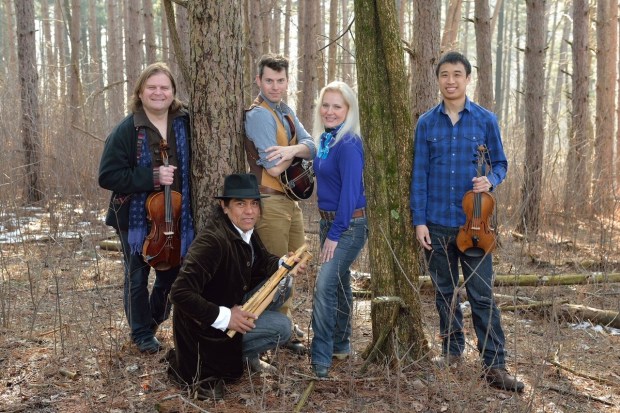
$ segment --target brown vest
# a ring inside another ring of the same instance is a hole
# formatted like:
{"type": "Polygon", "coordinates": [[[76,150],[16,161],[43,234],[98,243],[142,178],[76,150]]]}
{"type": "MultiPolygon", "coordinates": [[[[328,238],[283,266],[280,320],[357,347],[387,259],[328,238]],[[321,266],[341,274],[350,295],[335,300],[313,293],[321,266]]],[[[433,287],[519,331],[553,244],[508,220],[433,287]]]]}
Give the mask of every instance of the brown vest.
{"type": "MultiPolygon", "coordinates": [[[[246,135],[244,141],[247,159],[251,173],[255,175],[258,181],[258,184],[278,191],[283,192],[282,184],[278,179],[269,175],[263,167],[257,164],[259,157],[258,151],[254,143],[246,135]]],[[[271,113],[276,123],[277,130],[276,133],[276,141],[278,146],[287,146],[296,144],[296,132],[293,120],[289,114],[283,115],[289,124],[291,132],[292,138],[289,143],[287,130],[286,129],[275,112],[263,98],[259,94],[252,104],[246,111],[246,113],[258,106],[265,108],[271,113]]]]}

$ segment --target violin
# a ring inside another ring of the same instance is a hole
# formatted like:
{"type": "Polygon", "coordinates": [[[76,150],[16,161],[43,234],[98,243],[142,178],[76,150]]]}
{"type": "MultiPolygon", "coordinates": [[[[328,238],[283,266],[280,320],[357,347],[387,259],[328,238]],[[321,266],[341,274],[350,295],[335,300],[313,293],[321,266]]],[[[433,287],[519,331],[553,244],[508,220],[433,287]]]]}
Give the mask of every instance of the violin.
{"type": "MultiPolygon", "coordinates": [[[[146,263],[157,270],[164,271],[180,265],[181,259],[180,219],[181,215],[181,193],[171,190],[170,185],[164,185],[164,191],[151,193],[147,198],[145,206],[147,213],[147,218],[151,225],[151,229],[144,242],[142,254],[146,263]]],[[[160,150],[164,166],[169,166],[168,155],[168,144],[162,140],[160,150]]]]}
{"type": "MultiPolygon", "coordinates": [[[[483,192],[475,193],[472,189],[463,195],[462,206],[467,218],[464,226],[460,227],[456,240],[458,249],[467,256],[472,257],[481,257],[493,251],[496,245],[496,236],[495,231],[489,223],[494,211],[495,205],[495,198],[489,192],[483,192]]],[[[485,154],[487,149],[484,145],[480,145],[477,149],[477,177],[482,176],[485,163],[485,154]]]]}

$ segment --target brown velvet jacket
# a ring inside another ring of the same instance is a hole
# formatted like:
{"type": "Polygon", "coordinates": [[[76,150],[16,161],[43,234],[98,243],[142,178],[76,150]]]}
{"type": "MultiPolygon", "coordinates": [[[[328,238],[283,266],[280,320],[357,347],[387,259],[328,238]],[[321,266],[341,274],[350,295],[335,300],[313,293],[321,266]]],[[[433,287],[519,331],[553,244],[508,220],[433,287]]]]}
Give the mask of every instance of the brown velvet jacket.
{"type": "Polygon", "coordinates": [[[242,375],[243,370],[241,334],[237,334],[231,339],[222,331],[211,326],[219,315],[219,305],[231,308],[242,303],[244,295],[278,270],[279,257],[268,252],[255,231],[251,238],[252,247],[243,240],[226,215],[222,213],[198,234],[190,247],[178,276],[171,289],[170,298],[173,305],[173,331],[176,350],[176,360],[170,360],[171,366],[186,383],[190,383],[198,378],[203,379],[210,377],[235,378],[242,375]],[[254,253],[254,260],[252,263],[252,249],[254,253]]]}

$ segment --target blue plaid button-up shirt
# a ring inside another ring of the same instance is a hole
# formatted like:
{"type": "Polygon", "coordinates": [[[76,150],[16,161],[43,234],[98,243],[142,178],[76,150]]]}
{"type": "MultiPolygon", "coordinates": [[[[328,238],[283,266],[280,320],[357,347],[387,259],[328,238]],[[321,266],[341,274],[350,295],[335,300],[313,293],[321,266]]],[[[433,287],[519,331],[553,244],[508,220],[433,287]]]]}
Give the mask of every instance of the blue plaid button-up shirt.
{"type": "Polygon", "coordinates": [[[445,110],[443,102],[421,116],[416,128],[414,146],[415,150],[411,185],[410,206],[412,211],[413,225],[425,225],[429,222],[448,227],[460,227],[467,220],[462,208],[462,198],[466,192],[473,189],[472,179],[477,176],[477,149],[481,144],[487,146],[491,169],[487,176],[494,188],[505,179],[507,168],[507,160],[504,152],[496,116],[491,112],[466,98],[465,107],[459,114],[459,120],[454,126],[445,110]]]}

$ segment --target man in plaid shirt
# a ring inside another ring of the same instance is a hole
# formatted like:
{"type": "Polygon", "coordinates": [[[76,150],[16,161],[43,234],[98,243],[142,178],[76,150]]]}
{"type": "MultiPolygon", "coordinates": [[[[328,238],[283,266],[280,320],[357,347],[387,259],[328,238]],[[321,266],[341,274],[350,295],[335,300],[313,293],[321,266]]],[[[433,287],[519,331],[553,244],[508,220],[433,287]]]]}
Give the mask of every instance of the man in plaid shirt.
{"type": "Polygon", "coordinates": [[[505,364],[505,339],[501,324],[500,314],[493,299],[493,271],[491,254],[467,255],[457,249],[456,237],[466,218],[462,205],[463,196],[470,190],[479,193],[491,191],[506,178],[507,164],[496,116],[491,112],[471,101],[466,95],[466,89],[471,79],[471,65],[465,56],[457,52],[449,52],[440,59],[436,70],[442,102],[420,117],[415,134],[415,149],[410,201],[416,236],[423,248],[435,290],[435,300],[440,319],[440,332],[442,339],[442,355],[434,358],[436,364],[443,367],[460,364],[465,346],[463,327],[463,316],[455,290],[459,280],[458,262],[461,262],[467,294],[472,310],[472,318],[484,369],[484,377],[493,387],[521,392],[525,385],[507,372],[505,364]],[[487,174],[478,177],[477,168],[478,147],[486,147],[486,163],[491,166],[487,174]]]}

